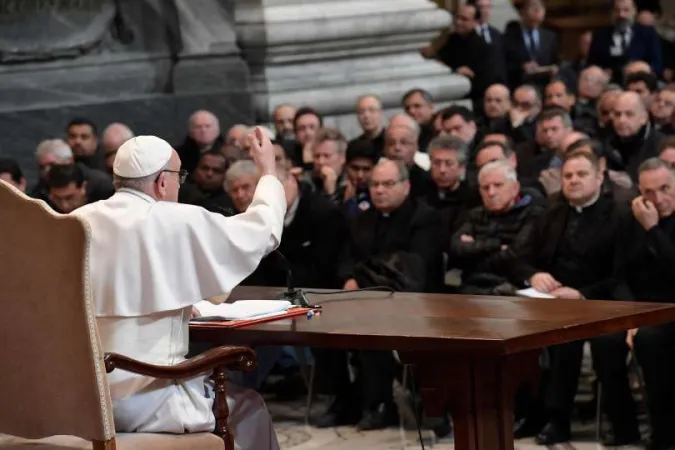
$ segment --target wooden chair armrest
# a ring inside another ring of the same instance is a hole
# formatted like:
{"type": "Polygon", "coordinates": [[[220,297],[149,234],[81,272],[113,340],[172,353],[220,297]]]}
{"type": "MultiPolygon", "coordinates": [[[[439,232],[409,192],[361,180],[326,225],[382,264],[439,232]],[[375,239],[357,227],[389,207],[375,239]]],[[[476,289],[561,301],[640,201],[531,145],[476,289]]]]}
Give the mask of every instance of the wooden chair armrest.
{"type": "Polygon", "coordinates": [[[208,372],[220,367],[225,367],[231,370],[239,370],[250,371],[256,366],[256,356],[253,350],[247,347],[221,346],[209,350],[196,356],[172,366],[164,366],[149,364],[115,353],[106,353],[104,357],[106,372],[110,374],[115,368],[146,376],[162,379],[185,379],[194,377],[203,373],[208,372]]]}

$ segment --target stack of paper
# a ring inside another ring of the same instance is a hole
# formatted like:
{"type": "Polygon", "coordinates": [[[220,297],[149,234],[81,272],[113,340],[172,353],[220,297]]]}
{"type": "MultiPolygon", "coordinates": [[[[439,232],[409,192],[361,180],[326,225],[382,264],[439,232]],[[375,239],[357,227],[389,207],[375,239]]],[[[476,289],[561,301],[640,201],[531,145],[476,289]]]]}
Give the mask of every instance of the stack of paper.
{"type": "Polygon", "coordinates": [[[537,290],[533,288],[527,288],[529,289],[524,289],[516,291],[516,292],[519,296],[533,298],[546,298],[551,299],[556,298],[556,297],[548,293],[542,292],[537,290]]]}
{"type": "Polygon", "coordinates": [[[207,301],[202,301],[194,305],[201,315],[197,320],[241,320],[265,317],[272,315],[281,314],[288,310],[292,306],[290,302],[285,300],[242,300],[232,303],[224,303],[215,305],[207,301]]]}

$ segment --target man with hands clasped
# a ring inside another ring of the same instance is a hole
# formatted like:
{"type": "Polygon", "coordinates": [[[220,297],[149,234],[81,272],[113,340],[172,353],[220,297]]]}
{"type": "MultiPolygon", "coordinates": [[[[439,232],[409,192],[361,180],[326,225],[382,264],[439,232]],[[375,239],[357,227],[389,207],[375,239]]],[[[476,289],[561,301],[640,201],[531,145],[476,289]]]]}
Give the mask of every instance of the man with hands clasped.
{"type": "MultiPolygon", "coordinates": [[[[558,298],[606,300],[616,298],[623,258],[622,246],[626,241],[622,237],[631,219],[628,210],[602,194],[603,173],[596,155],[586,152],[573,152],[564,156],[562,171],[562,198],[549,204],[545,213],[538,217],[521,257],[514,266],[514,282],[528,284],[539,291],[548,293],[558,298]]],[[[536,440],[539,445],[553,445],[570,440],[570,420],[580,371],[584,341],[577,341],[548,348],[551,369],[542,380],[541,392],[544,414],[530,412],[518,437],[539,433],[536,440]]]]}

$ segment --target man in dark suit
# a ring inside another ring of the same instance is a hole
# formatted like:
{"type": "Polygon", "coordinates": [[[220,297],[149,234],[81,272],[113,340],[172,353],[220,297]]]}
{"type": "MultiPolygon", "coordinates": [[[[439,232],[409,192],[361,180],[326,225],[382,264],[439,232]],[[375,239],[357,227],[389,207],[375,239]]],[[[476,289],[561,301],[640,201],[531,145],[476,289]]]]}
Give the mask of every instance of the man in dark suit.
{"type": "Polygon", "coordinates": [[[475,4],[479,12],[479,18],[476,30],[477,34],[493,49],[495,56],[495,62],[499,65],[494,68],[499,74],[503,81],[506,82],[506,71],[503,33],[489,23],[491,18],[492,10],[492,0],[471,0],[467,3],[475,4]]]}
{"type": "MultiPolygon", "coordinates": [[[[559,298],[613,299],[620,284],[620,275],[623,259],[621,248],[625,241],[622,237],[631,219],[628,207],[621,207],[610,198],[602,195],[603,175],[599,160],[592,153],[575,152],[565,155],[562,170],[562,198],[549,204],[545,213],[539,217],[519,259],[513,266],[513,282],[518,285],[526,285],[559,298]]],[[[583,341],[576,341],[549,348],[550,370],[543,379],[542,388],[546,414],[528,418],[532,427],[529,431],[535,431],[534,421],[544,426],[535,441],[540,445],[553,445],[568,441],[571,435],[570,424],[575,395],[577,388],[582,359],[583,341]]],[[[630,430],[628,434],[618,436],[620,445],[632,443],[640,439],[630,430]]],[[[523,423],[518,436],[523,437],[525,427],[523,423]]]]}
{"type": "Polygon", "coordinates": [[[492,84],[502,82],[502,76],[495,68],[500,66],[497,59],[503,57],[495,53],[497,49],[487,43],[476,31],[480,18],[480,10],[473,4],[462,4],[457,9],[454,16],[455,25],[453,33],[450,34],[446,43],[437,53],[437,58],[457,73],[471,79],[471,89],[469,96],[473,103],[473,110],[478,112],[482,111],[482,100],[484,91],[492,84]]]}
{"type": "Polygon", "coordinates": [[[656,74],[661,74],[663,65],[662,60],[661,47],[659,35],[653,27],[648,27],[634,23],[635,13],[635,5],[633,0],[613,0],[613,24],[594,31],[589,56],[589,64],[599,66],[607,70],[611,71],[612,81],[618,83],[622,83],[622,68],[628,62],[641,60],[647,62],[656,74]]]}
{"type": "MultiPolygon", "coordinates": [[[[371,287],[375,277],[379,277],[377,284],[405,290],[434,291],[442,281],[441,251],[438,240],[440,221],[439,212],[410,196],[411,188],[406,167],[401,161],[383,160],[373,170],[370,180],[370,191],[373,207],[359,214],[350,222],[349,241],[341,258],[338,274],[346,290],[371,287]],[[401,276],[394,276],[397,271],[401,276]]],[[[393,408],[392,382],[396,374],[396,363],[391,351],[355,351],[353,359],[360,365],[355,381],[351,382],[347,367],[347,351],[323,350],[316,353],[318,368],[328,375],[327,379],[336,397],[326,413],[316,420],[315,426],[326,427],[349,423],[360,416],[357,428],[361,430],[381,429],[391,423],[393,408]]]]}
{"type": "Polygon", "coordinates": [[[512,90],[527,82],[543,86],[557,73],[559,60],[558,53],[558,41],[555,32],[541,27],[545,14],[545,7],[540,0],[525,0],[517,6],[520,17],[520,22],[512,22],[508,24],[504,34],[504,41],[509,85],[512,90]]]}
{"type": "MultiPolygon", "coordinates": [[[[346,234],[346,222],[338,206],[333,205],[329,200],[315,192],[292,176],[285,167],[278,167],[278,176],[284,186],[288,207],[284,223],[283,240],[278,249],[284,255],[290,264],[294,285],[311,288],[338,288],[335,267],[335,263],[341,251],[344,238],[346,234]]],[[[256,271],[245,280],[244,285],[286,286],[287,262],[280,260],[279,253],[273,252],[262,260],[256,271]]]]}

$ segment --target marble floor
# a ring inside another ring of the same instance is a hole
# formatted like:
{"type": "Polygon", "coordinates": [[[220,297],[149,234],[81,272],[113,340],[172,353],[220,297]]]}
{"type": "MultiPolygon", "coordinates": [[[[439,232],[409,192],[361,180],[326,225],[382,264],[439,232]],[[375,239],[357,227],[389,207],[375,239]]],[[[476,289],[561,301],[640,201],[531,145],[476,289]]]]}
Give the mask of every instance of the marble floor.
{"type": "MultiPolygon", "coordinates": [[[[361,449],[376,450],[417,450],[421,448],[417,431],[413,428],[406,430],[395,428],[374,431],[360,432],[353,427],[340,427],[325,429],[319,429],[305,424],[305,401],[287,402],[277,402],[272,399],[266,400],[275,425],[280,445],[283,450],[357,450],[361,449]]],[[[574,423],[573,432],[576,440],[568,444],[548,447],[553,450],[595,450],[604,448],[595,441],[595,423],[574,423]]],[[[455,448],[451,437],[438,440],[431,430],[422,430],[425,449],[450,450],[455,448]]],[[[515,450],[532,450],[547,448],[536,445],[531,438],[515,442],[515,450]]],[[[312,415],[319,413],[324,406],[320,404],[312,408],[312,415]]],[[[620,447],[627,450],[638,449],[640,447],[620,447]]]]}

